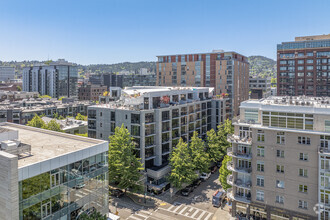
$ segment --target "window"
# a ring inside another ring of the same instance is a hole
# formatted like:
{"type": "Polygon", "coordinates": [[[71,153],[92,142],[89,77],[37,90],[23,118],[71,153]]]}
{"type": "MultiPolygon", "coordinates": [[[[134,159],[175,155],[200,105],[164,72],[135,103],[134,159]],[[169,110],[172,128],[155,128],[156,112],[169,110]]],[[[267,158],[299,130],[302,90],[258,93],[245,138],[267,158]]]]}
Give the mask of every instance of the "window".
{"type": "Polygon", "coordinates": [[[311,141],[310,143],[310,138],[308,137],[304,137],[298,136],[298,143],[301,144],[310,145],[311,141]]]}
{"type": "Polygon", "coordinates": [[[304,70],[304,66],[298,66],[298,70],[304,70]]]}
{"type": "Polygon", "coordinates": [[[278,203],[283,204],[284,202],[284,197],[282,196],[276,195],[276,203],[278,203]]]}
{"type": "Polygon", "coordinates": [[[258,120],[258,109],[245,109],[245,120],[248,121],[257,122],[258,120]]]}
{"type": "Polygon", "coordinates": [[[299,200],[298,207],[302,209],[307,209],[308,205],[309,204],[305,201],[301,200],[299,200]]]}
{"type": "Polygon", "coordinates": [[[279,188],[284,188],[284,181],[276,180],[276,187],[279,188]]]}
{"type": "Polygon", "coordinates": [[[308,154],[306,153],[300,153],[299,155],[299,159],[303,161],[308,161],[308,154]]]}
{"type": "Polygon", "coordinates": [[[102,127],[102,121],[100,124],[100,127],[102,127]]]}
{"type": "Polygon", "coordinates": [[[265,135],[263,130],[258,130],[257,135],[257,140],[260,142],[264,142],[265,140],[265,135]]]}
{"type": "Polygon", "coordinates": [[[277,157],[284,158],[284,150],[277,150],[277,157]]]}
{"type": "Polygon", "coordinates": [[[260,201],[264,201],[264,191],[258,190],[256,190],[256,200],[260,201]]]}
{"type": "Polygon", "coordinates": [[[304,60],[298,60],[298,64],[304,64],[304,60]]]}
{"type": "Polygon", "coordinates": [[[264,157],[264,147],[262,146],[258,146],[257,149],[257,156],[262,157],[264,157]]]}
{"type": "Polygon", "coordinates": [[[279,173],[284,173],[284,165],[277,165],[276,167],[276,171],[279,173]]]}
{"type": "Polygon", "coordinates": [[[309,59],[305,62],[307,62],[307,64],[313,64],[313,59],[309,59]]]}
{"type": "Polygon", "coordinates": [[[264,172],[264,162],[262,161],[257,161],[257,171],[262,172],[264,172]]]}
{"type": "Polygon", "coordinates": [[[257,176],[257,186],[264,187],[264,176],[257,176]]]}
{"type": "Polygon", "coordinates": [[[330,132],[330,121],[329,120],[325,120],[325,130],[326,132],[330,132]]]}
{"type": "Polygon", "coordinates": [[[101,118],[103,113],[101,112],[100,112],[100,113],[101,118]]]}
{"type": "Polygon", "coordinates": [[[307,193],[308,189],[307,185],[304,185],[300,184],[299,187],[299,192],[306,193],[307,193]]]}
{"type": "Polygon", "coordinates": [[[277,132],[277,144],[285,144],[285,133],[283,132],[277,132]]]}
{"type": "Polygon", "coordinates": [[[307,177],[307,169],[299,169],[299,176],[306,177],[307,177]]]}

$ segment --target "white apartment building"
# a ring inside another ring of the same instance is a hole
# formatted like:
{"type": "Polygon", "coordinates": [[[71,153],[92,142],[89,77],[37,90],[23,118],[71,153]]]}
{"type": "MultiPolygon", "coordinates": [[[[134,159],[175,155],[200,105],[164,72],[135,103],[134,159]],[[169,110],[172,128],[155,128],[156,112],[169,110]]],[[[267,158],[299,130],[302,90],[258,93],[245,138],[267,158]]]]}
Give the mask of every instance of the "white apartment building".
{"type": "Polygon", "coordinates": [[[201,138],[206,138],[206,132],[212,128],[216,129],[217,125],[224,122],[226,118],[226,103],[227,99],[220,99],[213,97],[213,88],[199,87],[161,87],[157,86],[145,87],[134,86],[126,88],[122,90],[120,99],[106,104],[101,104],[88,107],[88,136],[100,139],[108,140],[109,136],[114,134],[115,128],[123,125],[128,129],[135,140],[137,145],[136,150],[137,156],[141,159],[147,173],[149,189],[157,191],[167,189],[169,184],[166,180],[166,175],[170,172],[169,161],[169,155],[172,149],[178,142],[180,137],[187,142],[196,130],[201,138]]]}
{"type": "Polygon", "coordinates": [[[229,162],[227,168],[232,171],[232,175],[228,176],[227,181],[233,187],[228,192],[228,196],[233,201],[232,216],[239,214],[257,219],[276,219],[286,220],[317,219],[326,220],[330,218],[330,98],[304,97],[270,97],[265,99],[245,101],[240,106],[241,118],[234,122],[235,134],[227,138],[232,144],[232,148],[228,148],[228,155],[232,157],[232,162],[229,162]]]}
{"type": "Polygon", "coordinates": [[[6,81],[6,82],[11,80],[14,79],[15,79],[15,69],[14,67],[4,66],[0,66],[0,81],[6,81]]]}

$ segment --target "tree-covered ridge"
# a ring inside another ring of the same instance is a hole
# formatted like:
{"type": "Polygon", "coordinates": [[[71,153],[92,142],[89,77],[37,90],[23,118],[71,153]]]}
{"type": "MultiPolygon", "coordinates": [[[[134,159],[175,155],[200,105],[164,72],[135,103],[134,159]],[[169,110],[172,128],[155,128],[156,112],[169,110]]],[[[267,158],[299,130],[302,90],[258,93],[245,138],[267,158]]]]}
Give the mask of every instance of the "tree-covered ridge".
{"type": "Polygon", "coordinates": [[[275,60],[262,56],[250,56],[249,55],[248,60],[250,64],[250,76],[267,77],[269,76],[273,78],[273,77],[276,78],[277,69],[277,65],[275,60]]]}

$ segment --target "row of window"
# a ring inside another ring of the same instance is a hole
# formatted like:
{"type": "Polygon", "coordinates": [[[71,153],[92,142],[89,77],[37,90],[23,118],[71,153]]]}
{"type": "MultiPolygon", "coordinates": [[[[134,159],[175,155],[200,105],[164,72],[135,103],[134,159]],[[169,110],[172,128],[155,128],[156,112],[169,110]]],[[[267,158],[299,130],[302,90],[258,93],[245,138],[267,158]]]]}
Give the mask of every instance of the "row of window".
{"type": "MultiPolygon", "coordinates": [[[[264,200],[264,191],[260,190],[256,190],[256,200],[261,201],[263,202],[264,200]]],[[[305,209],[309,208],[308,207],[308,205],[307,201],[299,200],[298,203],[298,208],[305,209]]],[[[276,195],[276,203],[284,204],[284,196],[278,195],[276,195]]]]}
{"type": "MultiPolygon", "coordinates": [[[[261,172],[265,172],[264,161],[257,161],[257,171],[261,172]]],[[[299,176],[304,177],[308,177],[308,173],[307,169],[299,168],[298,173],[299,176]]],[[[284,173],[284,165],[276,165],[276,172],[279,173],[284,173]]]]}

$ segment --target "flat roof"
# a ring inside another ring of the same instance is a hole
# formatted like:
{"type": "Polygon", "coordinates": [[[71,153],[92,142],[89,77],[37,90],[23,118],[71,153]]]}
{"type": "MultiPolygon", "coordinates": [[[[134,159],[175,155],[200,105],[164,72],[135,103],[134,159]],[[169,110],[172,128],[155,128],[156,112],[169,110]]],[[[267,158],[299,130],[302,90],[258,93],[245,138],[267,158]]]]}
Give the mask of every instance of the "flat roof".
{"type": "Polygon", "coordinates": [[[174,56],[190,55],[199,55],[214,54],[218,54],[229,53],[236,54],[240,55],[244,57],[248,57],[246,56],[234,51],[210,51],[212,52],[196,53],[188,53],[178,54],[162,55],[157,55],[156,57],[174,56]]]}
{"type": "Polygon", "coordinates": [[[79,151],[101,143],[107,143],[103,140],[94,139],[58,132],[42,129],[27,126],[5,122],[0,124],[0,129],[18,130],[18,140],[25,144],[31,145],[31,156],[27,156],[22,158],[18,160],[18,168],[26,166],[43,161],[56,157],[77,151],[79,151]]]}

